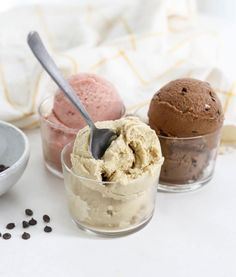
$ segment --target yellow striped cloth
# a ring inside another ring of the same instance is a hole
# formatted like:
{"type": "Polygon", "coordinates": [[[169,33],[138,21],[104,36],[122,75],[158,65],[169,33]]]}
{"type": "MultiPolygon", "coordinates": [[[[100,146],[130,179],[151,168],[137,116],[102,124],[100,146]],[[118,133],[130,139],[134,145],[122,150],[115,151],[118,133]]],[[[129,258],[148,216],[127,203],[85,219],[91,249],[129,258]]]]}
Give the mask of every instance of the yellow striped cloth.
{"type": "Polygon", "coordinates": [[[226,121],[232,127],[227,127],[225,133],[225,139],[235,143],[236,139],[235,131],[236,113],[235,83],[226,79],[220,70],[215,67],[217,59],[219,58],[221,41],[218,31],[205,25],[200,27],[194,0],[160,0],[144,1],[131,0],[116,2],[115,6],[109,1],[102,0],[93,5],[79,5],[27,6],[13,9],[0,15],[0,119],[11,122],[22,128],[31,128],[38,125],[38,118],[37,109],[42,99],[55,92],[55,86],[46,74],[42,70],[32,55],[26,44],[27,33],[31,30],[37,30],[40,34],[65,76],[80,72],[93,72],[101,75],[114,83],[124,100],[128,113],[137,112],[143,107],[147,107],[150,99],[157,89],[170,80],[180,77],[192,77],[209,81],[218,93],[224,107],[226,121]]]}

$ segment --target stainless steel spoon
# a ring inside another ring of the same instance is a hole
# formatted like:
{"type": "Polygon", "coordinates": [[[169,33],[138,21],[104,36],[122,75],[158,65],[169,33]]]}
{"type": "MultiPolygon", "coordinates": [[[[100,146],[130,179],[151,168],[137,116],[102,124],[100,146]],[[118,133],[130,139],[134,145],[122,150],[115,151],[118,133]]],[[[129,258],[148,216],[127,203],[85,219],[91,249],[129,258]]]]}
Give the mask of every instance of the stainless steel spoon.
{"type": "Polygon", "coordinates": [[[43,67],[63,92],[79,111],[89,126],[90,128],[90,150],[92,154],[95,159],[100,159],[104,154],[106,150],[110,145],[112,141],[116,139],[117,137],[116,133],[112,130],[108,129],[101,129],[97,128],[83,105],[80,101],[78,96],[70,85],[63,77],[61,73],[52,58],[51,58],[37,32],[33,31],[28,34],[27,40],[28,44],[32,51],[35,56],[43,67]]]}

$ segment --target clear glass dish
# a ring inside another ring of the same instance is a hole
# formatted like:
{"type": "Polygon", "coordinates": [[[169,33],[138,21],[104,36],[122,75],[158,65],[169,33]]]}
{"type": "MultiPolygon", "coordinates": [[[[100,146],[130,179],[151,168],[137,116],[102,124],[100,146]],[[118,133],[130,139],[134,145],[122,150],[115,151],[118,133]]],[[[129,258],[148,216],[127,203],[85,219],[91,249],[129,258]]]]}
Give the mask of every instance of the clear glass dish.
{"type": "Polygon", "coordinates": [[[45,164],[48,170],[55,175],[63,179],[61,160],[61,152],[65,145],[74,140],[79,129],[68,128],[50,121],[48,117],[52,110],[53,106],[54,96],[50,96],[43,100],[39,107],[40,123],[41,136],[42,142],[43,153],[45,164]]]}
{"type": "Polygon", "coordinates": [[[160,162],[160,166],[158,166],[153,176],[147,175],[124,185],[117,182],[107,182],[90,179],[77,175],[72,171],[71,158],[70,156],[73,148],[73,142],[71,142],[62,150],[62,164],[67,197],[70,213],[74,221],[81,229],[93,232],[97,234],[109,236],[118,236],[130,234],[144,227],[151,219],[154,211],[155,205],[157,186],[162,162],[160,162]]]}
{"type": "Polygon", "coordinates": [[[191,191],[199,188],[211,180],[214,172],[215,164],[220,140],[221,128],[215,132],[206,135],[191,137],[180,138],[161,136],[163,135],[158,135],[162,149],[162,153],[165,159],[161,171],[158,189],[161,191],[174,192],[191,191]]]}

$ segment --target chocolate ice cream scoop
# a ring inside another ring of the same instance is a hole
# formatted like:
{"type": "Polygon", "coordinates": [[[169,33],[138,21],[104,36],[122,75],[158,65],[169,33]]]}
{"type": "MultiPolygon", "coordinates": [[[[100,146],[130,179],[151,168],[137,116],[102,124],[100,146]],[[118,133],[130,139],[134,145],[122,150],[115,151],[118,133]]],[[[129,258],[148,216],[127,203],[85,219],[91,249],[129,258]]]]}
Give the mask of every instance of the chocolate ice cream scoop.
{"type": "Polygon", "coordinates": [[[178,79],[170,82],[160,89],[154,96],[151,102],[148,114],[149,118],[149,123],[152,128],[156,130],[157,134],[174,137],[189,137],[202,135],[214,132],[222,126],[224,118],[221,104],[216,94],[209,83],[194,79],[188,78],[184,78],[182,79],[178,79]]]}

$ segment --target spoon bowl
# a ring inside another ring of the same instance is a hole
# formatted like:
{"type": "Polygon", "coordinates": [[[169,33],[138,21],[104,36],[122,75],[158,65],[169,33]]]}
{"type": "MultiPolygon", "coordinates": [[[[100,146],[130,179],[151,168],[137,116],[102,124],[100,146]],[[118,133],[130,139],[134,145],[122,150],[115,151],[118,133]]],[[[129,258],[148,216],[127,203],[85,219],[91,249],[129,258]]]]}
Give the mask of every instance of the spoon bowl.
{"type": "Polygon", "coordinates": [[[94,136],[90,137],[90,146],[91,152],[94,158],[96,159],[100,159],[104,154],[107,148],[109,147],[113,140],[114,140],[117,138],[117,134],[112,131],[113,130],[107,129],[101,129],[97,128],[93,130],[93,135],[94,136]]]}

